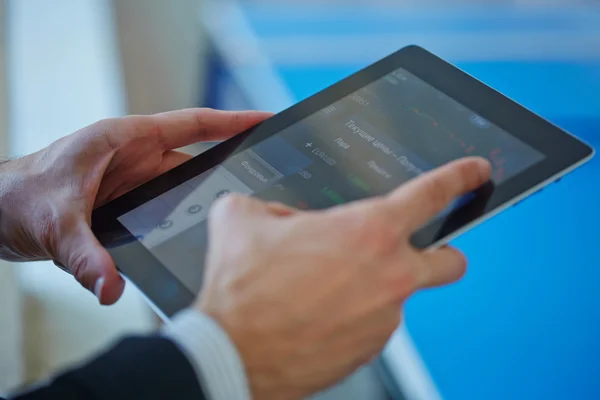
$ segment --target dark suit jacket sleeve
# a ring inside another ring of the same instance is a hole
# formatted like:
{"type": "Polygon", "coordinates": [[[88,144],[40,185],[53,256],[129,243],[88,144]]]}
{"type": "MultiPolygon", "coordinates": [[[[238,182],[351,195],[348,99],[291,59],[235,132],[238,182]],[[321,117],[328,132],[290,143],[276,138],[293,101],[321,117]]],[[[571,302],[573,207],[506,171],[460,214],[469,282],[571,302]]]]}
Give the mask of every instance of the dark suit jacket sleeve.
{"type": "Polygon", "coordinates": [[[15,396],[15,400],[126,400],[141,399],[148,400],[161,399],[178,400],[183,399],[206,400],[193,368],[185,356],[170,339],[159,337],[127,338],[88,364],[59,376],[47,385],[15,396]]]}

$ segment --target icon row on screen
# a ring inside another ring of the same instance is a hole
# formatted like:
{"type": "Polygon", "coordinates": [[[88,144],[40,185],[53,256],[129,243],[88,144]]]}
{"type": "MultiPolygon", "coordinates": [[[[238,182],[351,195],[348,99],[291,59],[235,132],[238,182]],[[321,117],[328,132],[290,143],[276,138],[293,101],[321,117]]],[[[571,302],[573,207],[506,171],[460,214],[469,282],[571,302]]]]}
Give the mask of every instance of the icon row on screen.
{"type": "MultiPolygon", "coordinates": [[[[193,204],[186,209],[186,213],[189,215],[195,215],[200,213],[204,210],[204,206],[197,204],[193,204]]],[[[166,219],[159,223],[158,226],[161,230],[167,230],[173,227],[174,223],[172,220],[166,219]]],[[[217,192],[214,197],[215,199],[219,199],[231,193],[230,190],[225,189],[217,192]]]]}

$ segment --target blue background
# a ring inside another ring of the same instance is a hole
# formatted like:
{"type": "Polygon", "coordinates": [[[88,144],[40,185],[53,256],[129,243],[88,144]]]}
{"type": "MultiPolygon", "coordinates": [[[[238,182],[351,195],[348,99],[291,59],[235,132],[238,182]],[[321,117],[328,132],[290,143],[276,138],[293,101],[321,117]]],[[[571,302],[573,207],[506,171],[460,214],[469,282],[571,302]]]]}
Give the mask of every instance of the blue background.
{"type": "MultiPolygon", "coordinates": [[[[600,259],[597,230],[600,219],[600,190],[597,185],[600,168],[598,156],[588,164],[545,190],[461,237],[453,243],[466,253],[470,261],[469,272],[462,282],[450,287],[421,293],[409,301],[406,308],[406,321],[411,335],[443,397],[451,400],[533,398],[556,399],[600,399],[600,259]]],[[[298,6],[254,6],[244,9],[255,33],[261,41],[273,37],[295,37],[310,33],[324,36],[356,33],[357,25],[364,33],[407,32],[416,30],[459,31],[475,34],[490,30],[523,32],[589,30],[591,36],[600,34],[598,13],[571,14],[567,12],[550,13],[547,18],[521,17],[511,11],[503,14],[491,10],[467,11],[458,7],[444,13],[411,14],[412,18],[343,6],[314,8],[298,6]]],[[[520,60],[450,60],[466,71],[597,147],[600,143],[600,58],[587,59],[520,60]]],[[[276,72],[298,101],[376,60],[364,60],[351,65],[298,64],[274,65],[276,72]]]]}
{"type": "MultiPolygon", "coordinates": [[[[406,321],[410,332],[444,399],[505,399],[509,398],[582,399],[600,399],[600,255],[598,229],[600,221],[600,191],[598,187],[600,172],[600,158],[594,158],[590,163],[540,193],[463,236],[453,244],[465,252],[470,261],[469,273],[461,283],[453,287],[420,294],[407,304],[406,321]]],[[[544,103],[558,98],[575,99],[582,104],[578,111],[600,102],[595,94],[587,90],[585,77],[594,67],[566,64],[504,63],[462,63],[457,64],[475,76],[533,109],[552,108],[544,103]],[[547,97],[541,94],[540,86],[559,75],[571,82],[555,86],[547,97]],[[524,77],[540,72],[535,80],[524,77]]],[[[356,70],[356,67],[339,68],[286,68],[279,71],[299,100],[356,70]]],[[[597,114],[565,115],[543,115],[596,147],[600,146],[600,118],[597,114]]]]}

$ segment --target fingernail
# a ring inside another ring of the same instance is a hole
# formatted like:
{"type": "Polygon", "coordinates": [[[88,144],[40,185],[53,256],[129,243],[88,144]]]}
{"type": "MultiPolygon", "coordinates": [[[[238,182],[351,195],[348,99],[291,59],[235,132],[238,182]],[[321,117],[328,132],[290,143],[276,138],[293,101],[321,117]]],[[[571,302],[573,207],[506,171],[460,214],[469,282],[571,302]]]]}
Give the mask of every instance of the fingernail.
{"type": "Polygon", "coordinates": [[[101,277],[96,281],[93,292],[96,297],[97,297],[99,301],[101,301],[102,289],[103,289],[104,281],[104,277],[101,277]]]}

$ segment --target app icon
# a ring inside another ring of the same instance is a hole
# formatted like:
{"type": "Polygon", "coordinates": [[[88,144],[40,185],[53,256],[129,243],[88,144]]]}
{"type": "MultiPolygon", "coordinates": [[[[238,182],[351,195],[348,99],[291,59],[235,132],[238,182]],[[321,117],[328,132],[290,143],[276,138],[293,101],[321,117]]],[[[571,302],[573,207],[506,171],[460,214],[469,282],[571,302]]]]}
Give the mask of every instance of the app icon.
{"type": "Polygon", "coordinates": [[[189,207],[188,206],[187,213],[190,214],[196,214],[202,211],[203,207],[200,205],[196,204],[189,207]]]}
{"type": "Polygon", "coordinates": [[[478,115],[475,114],[470,117],[470,122],[474,125],[480,128],[485,128],[489,127],[490,123],[482,117],[478,115]]]}
{"type": "Polygon", "coordinates": [[[164,220],[159,224],[159,228],[165,230],[170,228],[173,226],[173,222],[169,220],[164,220]]]}
{"type": "Polygon", "coordinates": [[[218,199],[221,198],[231,193],[230,192],[229,190],[220,190],[214,197],[218,199]]]}

